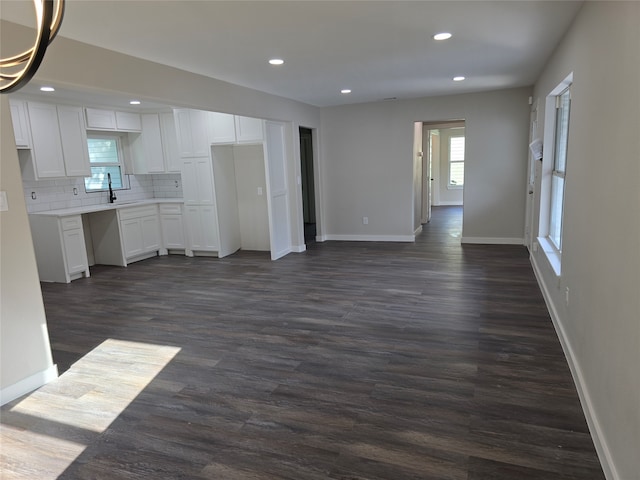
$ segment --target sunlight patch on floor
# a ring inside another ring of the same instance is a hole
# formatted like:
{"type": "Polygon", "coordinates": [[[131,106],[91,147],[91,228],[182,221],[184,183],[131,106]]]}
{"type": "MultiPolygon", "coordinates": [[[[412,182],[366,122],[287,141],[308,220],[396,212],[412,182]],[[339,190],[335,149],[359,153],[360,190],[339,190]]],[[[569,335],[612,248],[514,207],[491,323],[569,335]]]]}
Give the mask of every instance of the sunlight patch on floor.
{"type": "Polygon", "coordinates": [[[157,345],[108,339],[77,362],[55,381],[48,384],[21,400],[8,410],[3,410],[0,428],[2,478],[12,479],[57,478],[79,456],[89,443],[108,427],[180,351],[179,347],[157,345]],[[40,452],[36,458],[32,454],[25,458],[20,451],[40,452]]]}

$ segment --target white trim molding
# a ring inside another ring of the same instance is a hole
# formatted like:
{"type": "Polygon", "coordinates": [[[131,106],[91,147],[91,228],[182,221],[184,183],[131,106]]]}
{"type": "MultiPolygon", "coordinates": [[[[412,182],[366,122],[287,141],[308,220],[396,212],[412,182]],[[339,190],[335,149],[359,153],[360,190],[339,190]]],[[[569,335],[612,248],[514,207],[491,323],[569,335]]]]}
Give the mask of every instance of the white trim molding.
{"type": "Polygon", "coordinates": [[[37,389],[50,382],[58,378],[58,372],[57,365],[55,364],[48,368],[32,375],[18,382],[8,386],[0,390],[0,405],[3,405],[37,389]]]}
{"type": "Polygon", "coordinates": [[[423,231],[423,227],[422,224],[415,229],[414,234],[414,240],[415,242],[415,237],[419,235],[423,231]]]}
{"type": "Polygon", "coordinates": [[[612,456],[596,414],[591,398],[587,389],[583,374],[565,330],[560,319],[557,308],[553,302],[548,286],[543,282],[543,276],[535,256],[530,254],[530,261],[551,318],[555,330],[558,337],[569,367],[589,429],[594,445],[606,478],[613,480],[622,480],[615,467],[612,456]]]}
{"type": "Polygon", "coordinates": [[[508,245],[524,245],[524,237],[461,237],[461,243],[474,244],[485,244],[508,245]]]}
{"type": "MultiPolygon", "coordinates": [[[[440,201],[436,204],[432,204],[432,207],[443,206],[463,206],[463,203],[459,201],[440,201]]],[[[462,189],[463,188],[459,187],[458,190],[462,189]]]]}
{"type": "Polygon", "coordinates": [[[324,240],[343,241],[357,241],[380,242],[414,242],[415,240],[414,235],[341,235],[329,234],[324,236],[324,240]]]}
{"type": "Polygon", "coordinates": [[[294,245],[292,248],[292,252],[299,253],[305,252],[306,250],[306,244],[301,244],[303,245],[294,245]]]}

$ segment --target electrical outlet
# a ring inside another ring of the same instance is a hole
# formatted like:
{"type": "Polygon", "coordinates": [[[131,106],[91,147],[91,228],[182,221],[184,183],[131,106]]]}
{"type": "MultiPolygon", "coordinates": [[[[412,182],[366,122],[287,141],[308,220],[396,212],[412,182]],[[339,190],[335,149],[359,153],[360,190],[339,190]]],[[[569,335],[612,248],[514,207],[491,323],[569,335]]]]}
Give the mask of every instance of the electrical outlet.
{"type": "Polygon", "coordinates": [[[364,225],[368,225],[369,220],[368,217],[364,216],[363,218],[362,216],[362,222],[364,225]]]}

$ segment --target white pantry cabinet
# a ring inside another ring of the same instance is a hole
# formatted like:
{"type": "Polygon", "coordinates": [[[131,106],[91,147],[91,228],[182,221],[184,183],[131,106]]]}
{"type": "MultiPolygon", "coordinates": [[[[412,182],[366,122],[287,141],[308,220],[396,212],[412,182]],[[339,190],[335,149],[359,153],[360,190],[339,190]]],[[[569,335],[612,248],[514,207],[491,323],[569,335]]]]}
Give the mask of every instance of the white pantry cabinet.
{"type": "Polygon", "coordinates": [[[199,205],[203,204],[210,205],[214,203],[213,177],[212,164],[210,157],[197,157],[192,158],[187,158],[183,159],[182,170],[183,194],[185,204],[195,205],[199,205]]]}
{"type": "Polygon", "coordinates": [[[46,282],[54,282],[67,283],[83,276],[90,277],[86,247],[82,223],[82,218],[79,214],[61,217],[35,214],[30,214],[29,219],[31,227],[34,247],[40,280],[46,282]]]}
{"type": "Polygon", "coordinates": [[[122,208],[118,209],[118,215],[120,226],[120,231],[122,242],[122,249],[127,263],[151,257],[159,253],[164,255],[163,251],[159,224],[158,208],[156,204],[139,207],[122,208]]]}
{"type": "Polygon", "coordinates": [[[26,102],[21,100],[12,100],[10,102],[10,110],[14,132],[16,147],[19,149],[31,149],[31,135],[29,126],[26,102]]]}

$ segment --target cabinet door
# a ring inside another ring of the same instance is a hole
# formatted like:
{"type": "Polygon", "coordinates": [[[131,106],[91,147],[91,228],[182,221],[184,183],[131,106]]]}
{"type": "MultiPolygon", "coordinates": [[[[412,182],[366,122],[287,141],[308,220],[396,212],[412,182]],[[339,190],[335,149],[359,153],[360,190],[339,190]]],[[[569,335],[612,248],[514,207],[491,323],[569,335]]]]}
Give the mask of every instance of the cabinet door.
{"type": "Polygon", "coordinates": [[[85,177],[91,175],[87,142],[86,131],[81,107],[58,106],[57,109],[62,146],[66,175],[70,177],[78,176],[85,177]]]}
{"type": "Polygon", "coordinates": [[[88,269],[86,251],[83,230],[81,229],[72,229],[74,230],[63,231],[63,240],[65,253],[67,273],[71,275],[85,271],[88,269]]]}
{"type": "Polygon", "coordinates": [[[188,242],[191,250],[203,250],[204,242],[202,228],[202,222],[200,216],[200,207],[198,206],[185,205],[184,215],[185,217],[185,227],[188,237],[188,242]]]}
{"type": "Polygon", "coordinates": [[[209,118],[210,112],[199,110],[190,110],[192,143],[193,149],[193,156],[199,157],[208,156],[210,153],[210,143],[208,134],[209,126],[209,118]]]}
{"type": "Polygon", "coordinates": [[[131,219],[123,220],[120,223],[125,253],[125,258],[129,259],[142,253],[144,244],[141,226],[139,218],[135,218],[131,219]]]}
{"type": "Polygon", "coordinates": [[[182,215],[161,215],[161,222],[164,244],[164,248],[169,249],[185,249],[185,239],[182,215]]]}
{"type": "Polygon", "coordinates": [[[115,114],[116,129],[120,131],[125,131],[140,132],[142,129],[141,119],[139,113],[124,112],[116,111],[115,114]]]}
{"type": "Polygon", "coordinates": [[[236,143],[236,127],[233,115],[216,112],[209,113],[211,137],[209,141],[213,144],[232,144],[236,143]]]}
{"type": "Polygon", "coordinates": [[[197,158],[184,158],[182,165],[182,173],[181,173],[183,189],[183,197],[186,205],[194,205],[199,203],[197,170],[196,165],[197,158]]]}
{"type": "Polygon", "coordinates": [[[181,173],[181,161],[178,146],[174,116],[172,113],[160,113],[160,123],[162,140],[165,162],[165,168],[167,173],[181,173]]]}
{"type": "Polygon", "coordinates": [[[200,206],[200,220],[202,231],[202,241],[204,246],[203,250],[213,251],[217,251],[219,243],[218,236],[218,231],[217,218],[214,206],[200,206]]]}
{"type": "Polygon", "coordinates": [[[263,140],[263,121],[260,119],[249,117],[235,116],[235,126],[237,141],[237,143],[261,143],[263,140]]]}
{"type": "Polygon", "coordinates": [[[182,158],[194,156],[193,151],[194,151],[191,130],[191,122],[190,111],[187,109],[174,109],[174,116],[176,131],[179,155],[182,158]]]}
{"type": "Polygon", "coordinates": [[[210,158],[197,158],[195,164],[197,172],[198,192],[198,203],[202,204],[213,205],[214,203],[214,188],[213,181],[212,164],[210,158]]]}
{"type": "Polygon", "coordinates": [[[63,177],[66,175],[56,105],[44,104],[32,102],[28,102],[28,109],[33,143],[32,148],[32,154],[35,165],[35,171],[37,178],[63,177]]]}
{"type": "Polygon", "coordinates": [[[140,220],[140,224],[142,239],[142,244],[143,251],[147,252],[161,249],[160,248],[161,240],[160,233],[158,215],[142,217],[140,220]]]}
{"type": "Polygon", "coordinates": [[[12,101],[10,103],[10,109],[14,131],[16,146],[19,149],[27,149],[31,148],[29,124],[27,114],[26,103],[22,101],[12,101]]]}
{"type": "Polygon", "coordinates": [[[146,166],[145,173],[165,173],[165,167],[164,154],[161,135],[160,120],[158,114],[145,114],[141,116],[142,124],[142,132],[141,136],[143,153],[142,154],[144,158],[146,166]]]}
{"type": "Polygon", "coordinates": [[[86,115],[86,120],[87,128],[92,129],[99,129],[116,130],[116,124],[115,113],[110,110],[87,108],[85,109],[86,115]]]}

